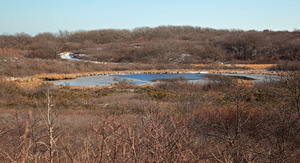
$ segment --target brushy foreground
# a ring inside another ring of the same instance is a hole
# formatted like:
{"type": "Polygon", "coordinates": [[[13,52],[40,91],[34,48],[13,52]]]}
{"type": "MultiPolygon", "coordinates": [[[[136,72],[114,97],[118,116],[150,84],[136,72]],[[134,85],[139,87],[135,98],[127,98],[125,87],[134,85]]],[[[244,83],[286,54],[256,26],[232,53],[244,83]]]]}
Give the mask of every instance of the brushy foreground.
{"type": "Polygon", "coordinates": [[[2,82],[0,90],[1,103],[0,118],[0,162],[7,162],[300,162],[300,74],[295,72],[282,77],[281,81],[270,81],[253,85],[239,84],[235,79],[223,77],[204,84],[194,84],[179,80],[174,80],[154,86],[148,86],[142,87],[123,81],[111,88],[74,88],[68,87],[58,88],[51,85],[44,85],[34,88],[21,88],[11,83],[2,82]]]}

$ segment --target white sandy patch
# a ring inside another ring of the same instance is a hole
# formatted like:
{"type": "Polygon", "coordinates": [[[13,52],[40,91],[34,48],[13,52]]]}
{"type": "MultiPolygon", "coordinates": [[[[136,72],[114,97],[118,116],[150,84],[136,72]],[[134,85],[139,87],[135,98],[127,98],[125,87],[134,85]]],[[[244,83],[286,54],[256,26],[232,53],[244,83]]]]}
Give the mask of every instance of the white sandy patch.
{"type": "Polygon", "coordinates": [[[68,52],[66,53],[61,53],[60,55],[62,59],[71,59],[73,58],[69,55],[72,54],[68,52]]]}

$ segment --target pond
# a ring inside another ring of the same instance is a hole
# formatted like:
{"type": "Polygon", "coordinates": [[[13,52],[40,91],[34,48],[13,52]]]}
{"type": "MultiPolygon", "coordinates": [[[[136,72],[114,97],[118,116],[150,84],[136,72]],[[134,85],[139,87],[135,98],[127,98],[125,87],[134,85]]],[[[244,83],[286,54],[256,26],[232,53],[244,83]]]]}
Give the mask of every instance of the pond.
{"type": "Polygon", "coordinates": [[[104,86],[111,85],[111,83],[117,83],[116,78],[126,79],[130,82],[136,84],[156,84],[156,81],[159,80],[166,79],[170,79],[182,77],[186,78],[190,82],[204,82],[208,81],[208,76],[211,75],[220,75],[237,77],[241,77],[245,78],[249,80],[253,80],[255,83],[264,81],[265,80],[269,78],[273,79],[277,76],[269,75],[245,74],[208,74],[190,73],[168,74],[159,74],[153,73],[155,74],[135,74],[113,75],[101,75],[93,76],[79,77],[75,79],[65,80],[54,81],[53,83],[56,85],[60,85],[79,86],[104,86]]]}

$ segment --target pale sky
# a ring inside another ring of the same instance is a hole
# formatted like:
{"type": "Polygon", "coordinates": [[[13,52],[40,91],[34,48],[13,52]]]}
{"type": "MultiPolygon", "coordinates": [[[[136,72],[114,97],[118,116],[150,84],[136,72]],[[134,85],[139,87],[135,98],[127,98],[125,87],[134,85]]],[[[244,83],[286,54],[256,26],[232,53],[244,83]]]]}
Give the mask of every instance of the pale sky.
{"type": "Polygon", "coordinates": [[[292,31],[295,29],[300,29],[300,0],[146,0],[50,0],[0,0],[0,34],[14,34],[24,32],[33,35],[40,33],[47,32],[57,33],[60,30],[76,31],[81,30],[108,29],[133,29],[137,27],[145,27],[143,26],[156,27],[162,25],[187,25],[207,28],[222,29],[262,30],[267,29],[276,31],[281,30],[287,30],[292,31]]]}

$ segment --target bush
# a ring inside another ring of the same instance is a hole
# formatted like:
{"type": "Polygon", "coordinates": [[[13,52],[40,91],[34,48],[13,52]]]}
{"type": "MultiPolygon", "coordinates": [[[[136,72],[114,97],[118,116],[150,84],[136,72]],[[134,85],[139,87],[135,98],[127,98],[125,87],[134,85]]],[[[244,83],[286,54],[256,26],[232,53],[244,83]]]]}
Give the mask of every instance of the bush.
{"type": "Polygon", "coordinates": [[[296,61],[282,61],[275,66],[269,68],[269,70],[274,71],[300,71],[300,63],[296,61]]]}

